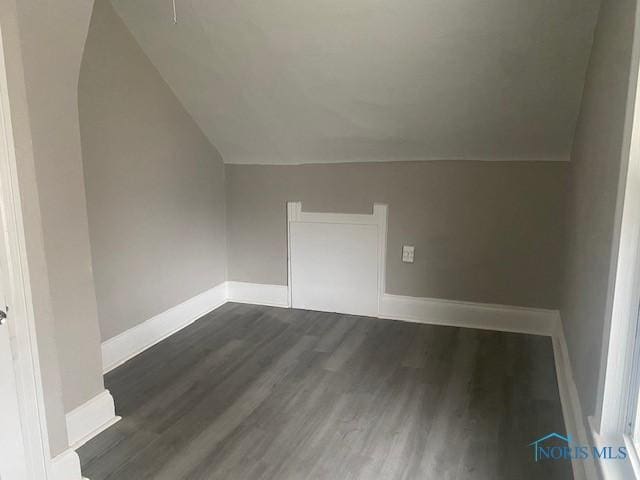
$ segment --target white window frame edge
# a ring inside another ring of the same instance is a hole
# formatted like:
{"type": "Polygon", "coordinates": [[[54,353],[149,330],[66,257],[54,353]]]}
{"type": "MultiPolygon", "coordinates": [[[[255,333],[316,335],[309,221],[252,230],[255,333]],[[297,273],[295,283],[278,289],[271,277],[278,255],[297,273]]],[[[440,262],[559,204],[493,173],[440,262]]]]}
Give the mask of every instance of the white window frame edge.
{"type": "MultiPolygon", "coordinates": [[[[608,285],[606,312],[601,357],[596,412],[589,420],[594,443],[633,446],[625,432],[634,356],[635,320],[639,315],[640,297],[640,95],[636,95],[640,61],[640,18],[638,9],[636,9],[628,94],[620,168],[612,247],[610,274],[608,285]]],[[[600,467],[605,478],[614,478],[630,472],[621,472],[618,468],[633,466],[636,478],[640,478],[640,471],[637,459],[637,451],[630,452],[630,462],[601,462],[600,467]]]]}
{"type": "Polygon", "coordinates": [[[17,393],[20,406],[20,420],[25,446],[25,455],[30,478],[54,478],[45,413],[45,405],[38,352],[35,321],[28,269],[26,243],[18,179],[16,154],[13,136],[3,38],[0,34],[0,141],[4,142],[4,154],[0,155],[0,177],[2,181],[0,187],[4,209],[3,213],[8,265],[9,284],[7,290],[7,299],[11,307],[10,316],[11,324],[16,340],[15,368],[17,393]]]}

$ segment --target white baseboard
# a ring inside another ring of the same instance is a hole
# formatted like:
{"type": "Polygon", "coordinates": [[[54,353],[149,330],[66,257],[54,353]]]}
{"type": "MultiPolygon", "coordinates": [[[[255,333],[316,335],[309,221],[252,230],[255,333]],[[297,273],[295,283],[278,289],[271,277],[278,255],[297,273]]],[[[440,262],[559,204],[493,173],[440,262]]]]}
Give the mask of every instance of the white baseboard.
{"type": "Polygon", "coordinates": [[[227,300],[227,292],[226,281],[166,311],[161,313],[130,329],[102,343],[103,372],[106,373],[113,369],[174,333],[192,323],[199,318],[224,304],[227,300]]]}
{"type": "MultiPolygon", "coordinates": [[[[558,311],[552,310],[538,309],[421,298],[384,294],[379,301],[379,317],[422,323],[550,336],[552,340],[558,385],[566,431],[581,445],[591,445],[590,438],[587,433],[583,419],[582,410],[573,376],[560,315],[558,311]]],[[[595,463],[592,459],[571,461],[575,480],[595,480],[599,478],[595,463]]]]}
{"type": "Polygon", "coordinates": [[[227,281],[227,300],[234,302],[255,304],[279,307],[289,307],[288,296],[288,287],[279,285],[256,284],[244,282],[227,281]]]}
{"type": "Polygon", "coordinates": [[[49,471],[52,480],[82,480],[81,467],[79,456],[74,450],[70,448],[52,459],[51,458],[49,471]]]}
{"type": "MultiPolygon", "coordinates": [[[[233,281],[227,281],[152,318],[102,343],[103,372],[106,373],[188,325],[207,313],[223,305],[227,301],[289,308],[288,286],[263,284],[233,281]]],[[[558,312],[549,310],[474,303],[383,294],[379,302],[379,317],[421,323],[544,335],[552,335],[558,312]]]]}
{"type": "Polygon", "coordinates": [[[75,450],[92,438],[118,421],[120,417],[116,416],[114,402],[113,398],[108,390],[104,390],[103,392],[66,414],[66,420],[68,439],[71,448],[75,450]]]}
{"type": "Polygon", "coordinates": [[[557,311],[551,310],[508,306],[405,296],[386,294],[382,294],[379,303],[379,317],[420,323],[501,331],[552,336],[557,320],[557,311]]]}
{"type": "MultiPolygon", "coordinates": [[[[552,337],[557,379],[563,415],[567,432],[575,439],[577,444],[586,446],[592,444],[586,430],[583,418],[582,409],[573,375],[561,319],[558,312],[555,328],[552,337]]],[[[599,479],[593,459],[572,460],[573,473],[576,480],[595,480],[599,479]]]]}

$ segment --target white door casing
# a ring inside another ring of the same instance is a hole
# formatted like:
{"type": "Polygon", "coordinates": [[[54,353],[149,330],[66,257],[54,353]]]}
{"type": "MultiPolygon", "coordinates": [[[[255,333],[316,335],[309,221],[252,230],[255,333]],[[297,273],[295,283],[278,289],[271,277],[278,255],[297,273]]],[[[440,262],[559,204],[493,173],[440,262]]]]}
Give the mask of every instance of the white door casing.
{"type": "Polygon", "coordinates": [[[386,249],[387,205],[374,204],[372,214],[354,214],[303,212],[301,202],[289,202],[287,206],[288,216],[288,233],[289,303],[290,307],[371,316],[377,316],[379,312],[379,302],[385,287],[385,261],[386,249]]]}
{"type": "MultiPolygon", "coordinates": [[[[15,346],[15,336],[11,331],[8,318],[0,326],[0,480],[22,480],[28,477],[23,437],[20,422],[20,417],[14,368],[15,346]]],[[[4,228],[0,233],[0,309],[6,311],[6,288],[8,284],[6,275],[7,269],[4,241],[5,232],[4,228]]],[[[2,225],[6,224],[3,220],[2,225]]]]}

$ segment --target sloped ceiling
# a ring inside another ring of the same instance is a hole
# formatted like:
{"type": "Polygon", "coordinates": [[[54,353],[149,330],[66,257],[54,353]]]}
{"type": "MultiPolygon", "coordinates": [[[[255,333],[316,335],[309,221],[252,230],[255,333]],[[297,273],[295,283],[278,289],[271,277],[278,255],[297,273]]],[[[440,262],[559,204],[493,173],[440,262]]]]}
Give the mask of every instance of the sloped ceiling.
{"type": "Polygon", "coordinates": [[[579,108],[599,0],[177,0],[178,24],[173,25],[171,0],[112,0],[115,7],[156,67],[228,163],[301,163],[440,159],[517,160],[567,160],[579,108]]]}

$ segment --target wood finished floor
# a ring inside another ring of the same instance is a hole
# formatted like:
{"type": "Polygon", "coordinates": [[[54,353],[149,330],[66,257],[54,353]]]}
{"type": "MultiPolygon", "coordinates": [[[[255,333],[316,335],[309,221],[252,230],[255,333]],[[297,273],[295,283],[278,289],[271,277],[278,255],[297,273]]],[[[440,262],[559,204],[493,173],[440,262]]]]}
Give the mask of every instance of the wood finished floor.
{"type": "Polygon", "coordinates": [[[550,432],[564,432],[550,339],[544,337],[404,323],[396,321],[229,303],[106,375],[105,382],[115,399],[117,412],[123,419],[79,449],[84,475],[92,480],[191,479],[255,480],[430,479],[546,479],[572,479],[570,462],[533,462],[530,441],[550,432]]]}

